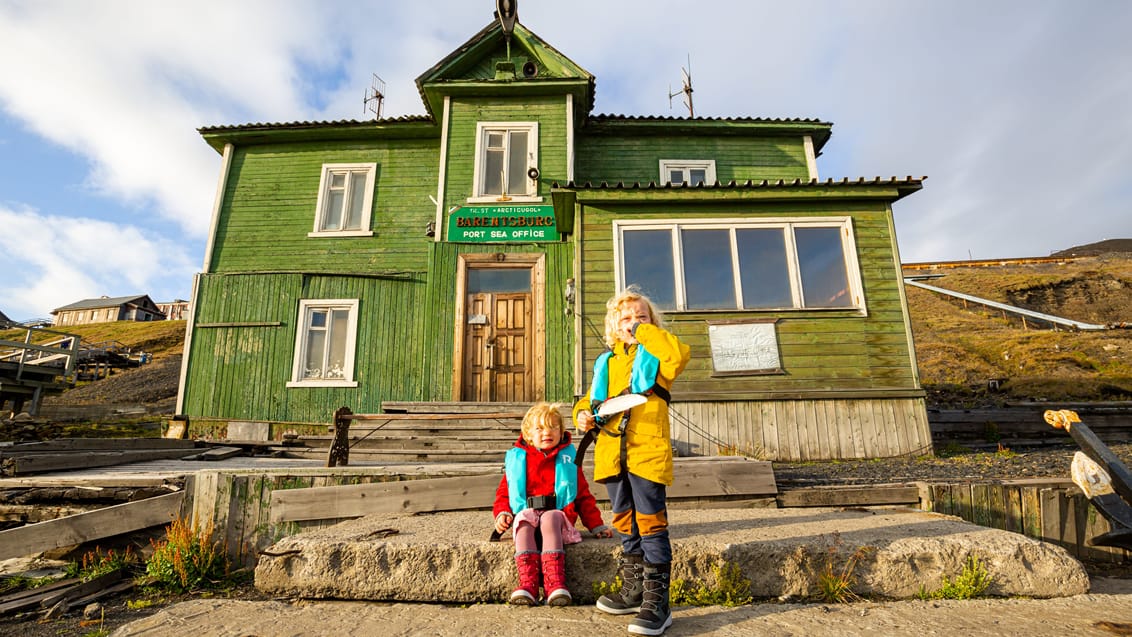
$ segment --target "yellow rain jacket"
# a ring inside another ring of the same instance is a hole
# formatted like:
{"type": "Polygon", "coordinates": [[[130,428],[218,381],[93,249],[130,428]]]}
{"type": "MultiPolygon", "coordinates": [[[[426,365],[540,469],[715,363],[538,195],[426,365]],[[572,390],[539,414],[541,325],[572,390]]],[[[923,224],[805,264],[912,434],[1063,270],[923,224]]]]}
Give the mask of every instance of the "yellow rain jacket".
{"type": "MultiPolygon", "coordinates": [[[[673,481],[673,462],[668,403],[655,394],[650,394],[646,403],[631,409],[624,437],[628,472],[638,476],[670,487],[673,481]]],[[[690,359],[690,348],[670,333],[652,324],[643,323],[637,326],[635,337],[644,348],[659,360],[656,383],[669,390],[690,359]]],[[[599,482],[618,476],[621,471],[621,437],[609,433],[616,433],[616,423],[611,422],[597,438],[594,453],[594,481],[599,482]]],[[[633,363],[637,345],[627,347],[625,343],[617,343],[608,361],[608,397],[614,397],[629,388],[633,363]]],[[[573,414],[576,424],[578,411],[591,409],[590,391],[574,405],[573,414]]]]}

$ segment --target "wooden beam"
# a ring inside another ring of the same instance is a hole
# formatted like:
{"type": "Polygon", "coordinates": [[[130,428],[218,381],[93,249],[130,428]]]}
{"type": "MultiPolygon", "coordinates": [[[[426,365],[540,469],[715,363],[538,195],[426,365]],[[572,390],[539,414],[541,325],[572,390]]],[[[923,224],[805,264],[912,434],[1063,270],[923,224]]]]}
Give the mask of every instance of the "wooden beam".
{"type": "Polygon", "coordinates": [[[0,475],[11,476],[32,473],[108,466],[163,459],[177,459],[194,454],[193,449],[150,449],[152,450],[53,453],[31,454],[22,454],[9,457],[5,454],[0,461],[0,475]]]}
{"type": "Polygon", "coordinates": [[[920,497],[919,487],[914,485],[874,485],[865,487],[816,487],[790,490],[781,492],[777,499],[780,507],[820,507],[843,506],[872,506],[906,504],[919,506],[920,497]]]}
{"type": "Polygon", "coordinates": [[[21,557],[64,546],[69,546],[164,524],[170,523],[179,510],[184,494],[178,492],[134,502],[112,506],[89,512],[7,530],[0,532],[0,559],[21,557]]]}
{"type": "MultiPolygon", "coordinates": [[[[275,523],[288,521],[319,520],[358,517],[375,513],[410,513],[485,509],[490,508],[502,476],[498,472],[476,476],[427,479],[368,484],[277,490],[271,493],[271,521],[275,523]]],[[[707,462],[683,462],[677,465],[675,481],[667,491],[668,498],[674,499],[728,496],[774,496],[777,492],[770,463],[744,460],[716,460],[707,462]]],[[[592,492],[598,500],[607,500],[605,489],[595,484],[592,492]]]]}

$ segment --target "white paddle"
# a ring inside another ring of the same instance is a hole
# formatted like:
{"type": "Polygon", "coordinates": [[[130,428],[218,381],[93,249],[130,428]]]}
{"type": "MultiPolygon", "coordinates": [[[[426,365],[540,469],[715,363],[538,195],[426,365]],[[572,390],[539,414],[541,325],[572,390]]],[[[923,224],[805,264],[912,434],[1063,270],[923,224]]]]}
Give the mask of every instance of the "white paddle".
{"type": "Polygon", "coordinates": [[[646,395],[630,393],[617,396],[609,399],[601,403],[597,412],[598,417],[605,419],[647,402],[646,395]]]}

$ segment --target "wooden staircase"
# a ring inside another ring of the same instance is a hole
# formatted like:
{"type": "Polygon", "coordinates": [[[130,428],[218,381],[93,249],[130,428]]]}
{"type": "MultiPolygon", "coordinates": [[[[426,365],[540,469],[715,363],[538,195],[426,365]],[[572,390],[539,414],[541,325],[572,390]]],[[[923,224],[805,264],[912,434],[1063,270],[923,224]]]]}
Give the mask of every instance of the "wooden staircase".
{"type": "MultiPolygon", "coordinates": [[[[315,458],[331,458],[336,441],[347,447],[346,464],[397,463],[466,463],[471,462],[502,463],[505,453],[519,437],[522,419],[531,403],[407,402],[385,402],[382,413],[338,415],[328,435],[303,435],[296,441],[300,446],[287,447],[288,455],[315,458]]],[[[564,418],[569,419],[569,413],[564,413],[564,418]]]]}

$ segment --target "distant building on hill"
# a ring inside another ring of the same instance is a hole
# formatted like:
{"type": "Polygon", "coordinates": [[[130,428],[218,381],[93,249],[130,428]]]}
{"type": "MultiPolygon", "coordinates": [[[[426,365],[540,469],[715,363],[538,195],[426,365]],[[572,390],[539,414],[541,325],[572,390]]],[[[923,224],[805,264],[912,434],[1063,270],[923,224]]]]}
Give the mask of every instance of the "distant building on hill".
{"type": "Polygon", "coordinates": [[[189,302],[182,299],[174,299],[174,301],[157,303],[157,307],[165,316],[167,320],[184,320],[187,315],[189,307],[189,302]]]}
{"type": "Polygon", "coordinates": [[[8,327],[14,323],[0,310],[0,329],[4,329],[8,327]]]}
{"type": "Polygon", "coordinates": [[[65,326],[120,321],[153,321],[165,319],[165,314],[146,294],[120,297],[103,297],[83,300],[52,310],[55,326],[65,326]]]}

